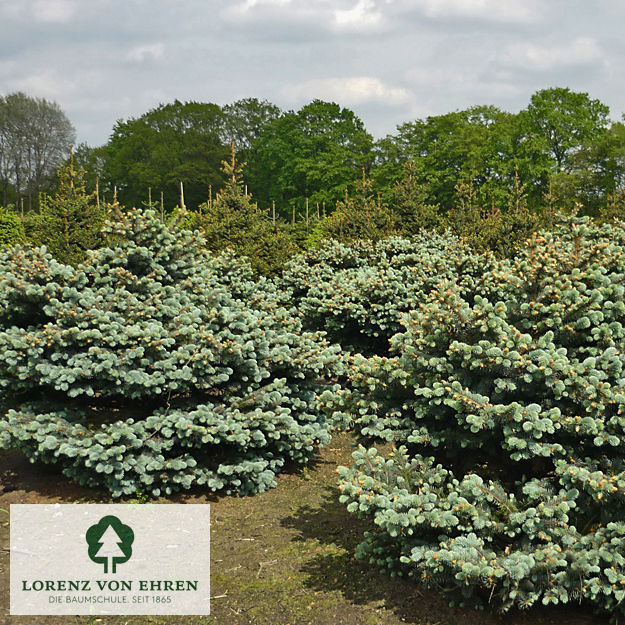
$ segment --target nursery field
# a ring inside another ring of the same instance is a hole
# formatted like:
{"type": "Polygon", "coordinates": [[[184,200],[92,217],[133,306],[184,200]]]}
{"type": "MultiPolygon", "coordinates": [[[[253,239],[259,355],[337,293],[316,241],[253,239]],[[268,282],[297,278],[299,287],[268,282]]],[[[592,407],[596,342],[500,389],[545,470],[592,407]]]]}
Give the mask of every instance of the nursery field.
{"type": "Polygon", "coordinates": [[[419,625],[602,625],[609,623],[579,606],[541,608],[502,615],[450,608],[438,591],[383,575],[369,565],[354,560],[353,553],[369,523],[354,518],[338,500],[336,468],[338,464],[350,465],[354,442],[351,436],[343,434],[334,438],[331,444],[322,450],[317,461],[305,468],[279,476],[277,488],[252,497],[226,497],[206,495],[199,489],[183,494],[155,500],[153,504],[178,502],[211,504],[212,601],[210,617],[80,617],[8,617],[8,549],[9,531],[7,511],[11,503],[107,503],[112,501],[107,494],[72,485],[48,467],[31,464],[17,452],[1,452],[0,460],[0,623],[8,625],[90,625],[94,623],[113,625],[179,624],[184,625],[400,625],[405,623],[419,625]]]}
{"type": "MultiPolygon", "coordinates": [[[[625,222],[596,224],[588,217],[562,216],[555,228],[534,233],[510,259],[479,251],[448,231],[345,244],[333,239],[290,260],[276,278],[257,277],[249,263],[229,251],[216,256],[207,250],[201,233],[164,223],[153,210],[117,210],[103,228],[109,246],[86,252],[84,262],[64,265],[44,248],[8,247],[0,253],[0,505],[6,546],[8,504],[50,501],[212,502],[213,617],[187,622],[246,623],[411,623],[427,625],[580,624],[624,617],[625,583],[625,222]]],[[[120,617],[111,623],[159,623],[158,619],[120,617]]]]}

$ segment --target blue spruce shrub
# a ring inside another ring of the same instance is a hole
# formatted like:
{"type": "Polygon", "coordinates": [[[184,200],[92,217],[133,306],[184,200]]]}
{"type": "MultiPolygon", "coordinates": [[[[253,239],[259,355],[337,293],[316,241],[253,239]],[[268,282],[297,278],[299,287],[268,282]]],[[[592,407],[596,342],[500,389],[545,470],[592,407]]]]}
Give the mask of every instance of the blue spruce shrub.
{"type": "Polygon", "coordinates": [[[484,274],[494,265],[495,259],[491,253],[476,254],[462,241],[449,233],[423,232],[410,239],[393,237],[378,242],[358,241],[348,246],[332,240],[326,241],[319,248],[298,256],[286,263],[281,284],[290,293],[306,327],[325,330],[332,339],[351,351],[369,355],[388,353],[389,339],[402,329],[401,320],[403,314],[415,309],[442,280],[456,278],[458,287],[464,296],[472,298],[477,288],[485,289],[484,274]]]}
{"type": "Polygon", "coordinates": [[[18,448],[34,461],[57,464],[67,476],[81,484],[108,489],[114,497],[136,493],[138,489],[156,496],[195,486],[241,494],[260,492],[275,485],[275,476],[287,462],[304,464],[330,437],[330,427],[319,410],[318,394],[325,387],[324,376],[341,366],[338,347],[330,346],[319,334],[302,331],[300,322],[283,306],[284,296],[265,279],[254,283],[249,266],[227,254],[215,258],[205,251],[199,234],[167,228],[152,211],[133,210],[127,213],[118,212],[106,228],[112,246],[89,252],[87,262],[74,268],[58,263],[42,248],[13,247],[0,254],[0,404],[4,416],[0,423],[0,448],[18,448]]]}
{"type": "Polygon", "coordinates": [[[597,226],[587,219],[572,219],[554,233],[537,233],[514,259],[496,263],[484,278],[490,289],[468,295],[457,277],[444,282],[402,319],[403,331],[392,338],[391,357],[356,357],[349,374],[350,387],[321,397],[339,418],[350,422],[365,444],[380,439],[394,442],[394,451],[386,457],[362,446],[354,454],[355,466],[340,469],[341,498],[350,512],[374,521],[357,554],[393,574],[411,576],[460,596],[462,604],[488,602],[503,608],[585,601],[601,612],[625,615],[625,224],[597,226]]]}

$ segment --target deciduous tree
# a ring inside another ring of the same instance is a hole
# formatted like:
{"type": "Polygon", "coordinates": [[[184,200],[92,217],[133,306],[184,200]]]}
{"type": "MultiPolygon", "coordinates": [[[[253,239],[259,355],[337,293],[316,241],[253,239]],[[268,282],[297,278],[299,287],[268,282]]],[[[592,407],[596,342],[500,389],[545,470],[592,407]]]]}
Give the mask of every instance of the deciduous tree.
{"type": "Polygon", "coordinates": [[[294,205],[301,211],[307,198],[312,205],[327,203],[328,207],[333,206],[343,197],[347,186],[353,189],[352,182],[358,178],[362,167],[369,166],[372,156],[372,137],[366,130],[362,121],[350,110],[333,103],[316,100],[296,112],[288,112],[266,125],[255,145],[255,162],[250,164],[249,174],[250,186],[261,205],[269,206],[274,199],[286,218],[294,205]]]}
{"type": "Polygon", "coordinates": [[[47,179],[58,166],[66,160],[69,152],[70,146],[75,140],[75,131],[70,121],[57,103],[41,98],[30,97],[20,91],[0,98],[0,175],[3,194],[3,205],[6,205],[9,185],[14,186],[17,206],[22,194],[27,194],[30,208],[47,179]]]}
{"type": "Polygon", "coordinates": [[[550,88],[536,92],[531,98],[529,106],[521,114],[525,121],[527,132],[526,139],[538,139],[540,148],[548,153],[554,161],[555,172],[570,171],[570,157],[587,142],[599,139],[608,126],[609,108],[596,99],[591,99],[587,93],[572,92],[569,88],[550,88]]]}
{"type": "Polygon", "coordinates": [[[179,197],[179,183],[183,180],[187,205],[194,208],[207,199],[210,185],[217,189],[223,182],[220,170],[220,163],[229,153],[223,142],[224,126],[224,115],[220,107],[214,104],[176,101],[171,104],[159,106],[139,117],[117,122],[109,141],[103,150],[104,156],[103,176],[108,186],[108,193],[112,192],[113,184],[117,187],[119,201],[126,206],[139,205],[147,199],[150,186],[156,192],[163,191],[166,202],[171,209],[179,197]]]}

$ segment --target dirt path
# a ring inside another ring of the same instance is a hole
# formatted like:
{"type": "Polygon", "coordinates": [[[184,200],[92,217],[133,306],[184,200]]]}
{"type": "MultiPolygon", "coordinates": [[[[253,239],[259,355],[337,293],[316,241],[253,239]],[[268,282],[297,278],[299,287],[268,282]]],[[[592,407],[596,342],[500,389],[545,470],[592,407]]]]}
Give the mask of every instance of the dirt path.
{"type": "Polygon", "coordinates": [[[106,495],[72,485],[50,467],[31,464],[16,452],[0,454],[0,625],[140,625],[149,624],[192,625],[399,625],[405,623],[420,625],[601,625],[608,623],[581,609],[543,609],[501,616],[476,612],[461,612],[450,608],[439,594],[411,583],[382,576],[366,564],[355,561],[352,555],[366,525],[352,517],[338,501],[335,485],[337,464],[351,464],[351,438],[341,434],[323,451],[315,465],[280,477],[277,489],[252,497],[213,497],[198,492],[158,500],[162,503],[210,503],[212,520],[211,539],[211,577],[212,613],[210,617],[61,617],[12,617],[8,615],[9,557],[9,505],[13,503],[45,503],[110,502],[106,495]]]}

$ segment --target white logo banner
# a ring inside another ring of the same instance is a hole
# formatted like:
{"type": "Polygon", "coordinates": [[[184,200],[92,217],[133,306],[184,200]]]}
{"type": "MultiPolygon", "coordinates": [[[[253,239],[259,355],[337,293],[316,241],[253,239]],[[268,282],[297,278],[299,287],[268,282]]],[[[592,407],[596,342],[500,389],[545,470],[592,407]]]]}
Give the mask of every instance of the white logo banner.
{"type": "Polygon", "coordinates": [[[210,615],[210,506],[190,504],[61,504],[41,505],[10,505],[10,614],[18,615],[210,615]]]}

